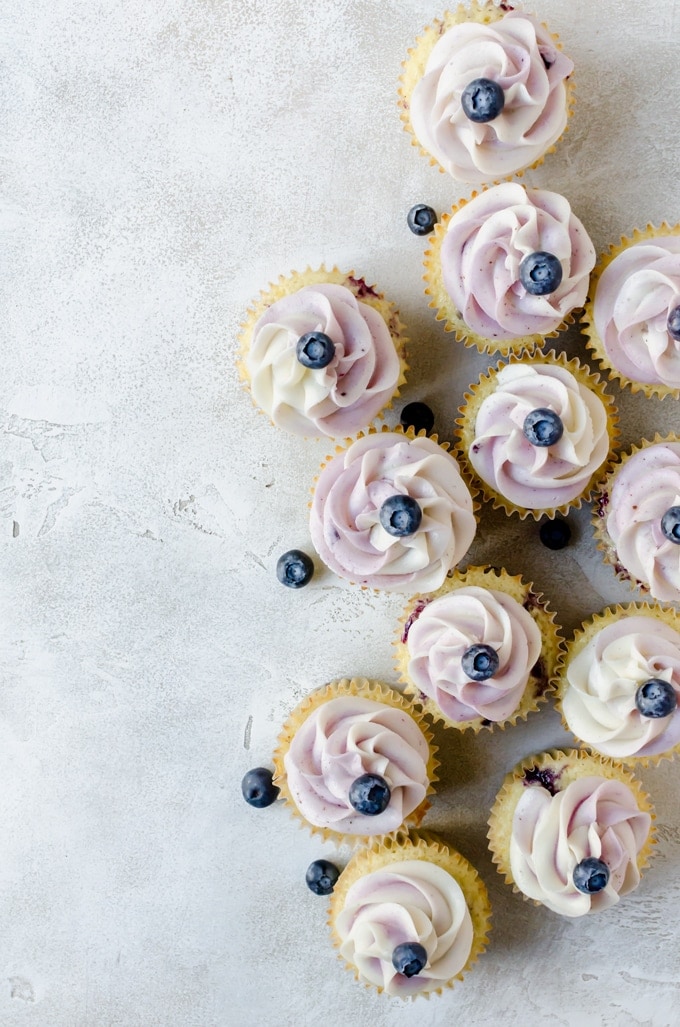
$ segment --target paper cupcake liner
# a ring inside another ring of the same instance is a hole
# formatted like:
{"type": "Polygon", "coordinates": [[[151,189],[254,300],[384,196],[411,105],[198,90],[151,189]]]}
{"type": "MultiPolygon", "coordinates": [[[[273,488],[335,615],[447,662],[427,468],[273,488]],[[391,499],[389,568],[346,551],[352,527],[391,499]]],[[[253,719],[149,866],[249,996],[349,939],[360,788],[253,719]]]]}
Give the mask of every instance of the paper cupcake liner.
{"type": "Polygon", "coordinates": [[[280,790],[280,796],[298,821],[315,835],[319,835],[324,840],[332,840],[353,845],[365,844],[382,835],[353,835],[312,824],[299,809],[288,786],[284,758],[297,731],[311,713],[330,700],[342,696],[360,696],[406,712],[419,727],[428,745],[429,755],[426,770],[428,781],[426,797],[415,810],[406,817],[404,823],[418,827],[431,805],[428,797],[434,793],[439,761],[436,757],[437,747],[433,742],[433,734],[422,711],[413,705],[409,699],[381,682],[364,678],[343,678],[331,682],[311,693],[292,711],[283,726],[273,758],[274,768],[274,781],[280,790]]]}
{"type": "MultiPolygon", "coordinates": [[[[348,863],[335,886],[330,902],[328,924],[331,930],[333,944],[338,950],[343,943],[335,927],[335,920],[341,912],[351,885],[364,876],[391,864],[407,860],[421,860],[438,865],[455,879],[463,892],[473,925],[473,938],[471,952],[463,969],[452,978],[431,991],[411,996],[428,998],[454,986],[455,981],[462,979],[486,948],[491,927],[491,908],[486,887],[473,865],[460,854],[431,833],[411,830],[374,840],[369,847],[359,850],[348,863]]],[[[358,970],[338,953],[338,957],[357,980],[361,980],[358,970]]],[[[366,987],[382,992],[382,988],[363,981],[366,987]]]]}
{"type": "Polygon", "coordinates": [[[511,872],[509,852],[514,810],[524,789],[523,777],[526,770],[534,768],[541,770],[552,768],[562,763],[566,764],[560,775],[560,785],[565,787],[574,781],[586,776],[592,775],[622,782],[628,786],[634,795],[639,809],[650,814],[652,823],[646,842],[637,855],[637,865],[640,872],[646,868],[656,839],[654,823],[655,815],[648,796],[631,772],[613,760],[581,750],[559,750],[555,749],[523,760],[506,776],[495,799],[488,822],[489,828],[487,835],[493,863],[515,893],[522,895],[524,900],[538,906],[543,904],[526,896],[517,886],[511,872]]]}
{"type": "Polygon", "coordinates": [[[600,480],[609,473],[615,459],[619,434],[617,409],[598,373],[593,373],[576,358],[569,360],[563,352],[558,354],[552,350],[547,353],[520,356],[512,354],[504,364],[493,367],[475,383],[465,395],[463,404],[459,409],[460,417],[456,420],[458,441],[455,451],[465,477],[495,509],[502,509],[510,516],[517,513],[521,520],[531,516],[536,522],[545,516],[552,519],[557,515],[565,515],[571,510],[580,508],[582,504],[591,498],[600,480]],[[484,399],[493,392],[496,375],[503,365],[527,363],[531,366],[541,365],[558,366],[568,369],[579,383],[587,387],[601,399],[607,414],[607,428],[610,446],[607,456],[601,465],[594,471],[582,493],[574,499],[557,507],[530,509],[516,506],[480,478],[469,460],[468,452],[475,438],[475,424],[478,411],[484,399]]]}
{"type": "Polygon", "coordinates": [[[631,246],[645,240],[652,240],[660,236],[680,235],[680,223],[672,226],[663,221],[658,228],[649,223],[643,231],[635,228],[630,237],[622,236],[620,243],[610,245],[609,250],[599,258],[597,265],[591,274],[589,292],[581,327],[582,334],[586,337],[586,345],[601,368],[612,379],[616,380],[621,388],[629,388],[634,393],[642,392],[645,396],[663,399],[667,396],[680,397],[680,388],[676,388],[659,383],[653,384],[638,382],[629,378],[614,366],[595,327],[594,306],[596,292],[601,276],[614,259],[631,246]]]}
{"type": "Polygon", "coordinates": [[[462,731],[471,730],[476,734],[485,729],[492,730],[497,727],[503,730],[521,720],[525,720],[531,712],[538,710],[553,689],[558,662],[564,644],[560,634],[561,628],[555,623],[555,613],[549,609],[543,595],[534,591],[532,583],[496,567],[469,567],[464,571],[456,571],[437,592],[426,595],[418,595],[410,599],[400,620],[398,633],[394,643],[397,658],[396,669],[401,681],[405,683],[405,689],[432,719],[442,721],[445,725],[462,731]],[[405,639],[407,627],[431,601],[469,585],[504,592],[525,608],[539,627],[542,641],[541,654],[529,677],[518,707],[509,717],[502,721],[490,721],[481,717],[462,722],[453,720],[444,713],[435,700],[424,694],[409,677],[409,651],[405,639]]]}

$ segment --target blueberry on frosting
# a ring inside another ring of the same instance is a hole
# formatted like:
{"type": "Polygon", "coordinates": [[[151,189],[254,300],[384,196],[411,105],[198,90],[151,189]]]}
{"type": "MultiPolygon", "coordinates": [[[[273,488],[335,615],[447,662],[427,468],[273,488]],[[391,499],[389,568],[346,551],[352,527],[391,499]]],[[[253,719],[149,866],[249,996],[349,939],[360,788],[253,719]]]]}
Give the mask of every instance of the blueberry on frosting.
{"type": "Polygon", "coordinates": [[[563,435],[564,428],[561,418],[553,411],[547,408],[538,408],[528,413],[523,424],[523,434],[532,445],[539,447],[548,447],[557,443],[563,435]]]}
{"type": "Polygon", "coordinates": [[[353,782],[349,791],[349,803],[360,814],[366,816],[376,816],[382,813],[388,806],[391,794],[389,786],[384,778],[377,774],[366,773],[362,775],[353,782]]]}
{"type": "Polygon", "coordinates": [[[427,951],[421,943],[413,942],[408,942],[397,945],[394,950],[392,956],[392,965],[397,972],[409,978],[418,975],[427,963],[427,951]]]}
{"type": "Polygon", "coordinates": [[[413,233],[419,236],[423,236],[431,233],[434,229],[437,222],[437,215],[433,208],[428,205],[422,204],[417,204],[410,208],[407,217],[407,222],[408,226],[413,233]]]}
{"type": "Polygon", "coordinates": [[[668,334],[676,341],[680,341],[680,304],[677,305],[669,312],[667,320],[667,326],[668,334]]]}
{"type": "Polygon", "coordinates": [[[499,667],[499,658],[497,653],[491,646],[484,644],[476,644],[469,647],[462,656],[461,665],[465,674],[473,681],[483,681],[492,677],[497,671],[499,667]]]}
{"type": "Polygon", "coordinates": [[[422,511],[417,501],[408,495],[397,494],[384,501],[380,509],[380,522],[387,533],[395,537],[404,537],[414,534],[419,528],[422,518],[422,511]]]}
{"type": "Polygon", "coordinates": [[[602,891],[608,884],[610,873],[608,866],[600,858],[588,857],[580,861],[574,868],[572,877],[574,886],[579,892],[589,895],[602,891]]]}
{"type": "Polygon", "coordinates": [[[477,123],[487,123],[498,117],[505,105],[505,96],[502,88],[496,81],[486,78],[477,78],[468,83],[461,95],[461,106],[466,117],[471,121],[477,123]]]}
{"type": "Polygon", "coordinates": [[[321,369],[329,365],[335,356],[335,346],[331,338],[325,333],[318,331],[303,334],[298,340],[296,347],[297,360],[305,367],[312,369],[321,369]]]}
{"type": "Polygon", "coordinates": [[[671,506],[664,514],[661,520],[661,530],[666,539],[675,544],[680,544],[680,506],[671,506]]]}
{"type": "Polygon", "coordinates": [[[561,262],[554,254],[544,251],[539,251],[528,254],[521,262],[519,272],[520,280],[526,291],[532,295],[539,296],[549,295],[557,290],[562,282],[563,272],[561,262]]]}
{"type": "Polygon", "coordinates": [[[635,705],[642,717],[653,719],[658,719],[667,717],[674,712],[677,707],[677,696],[673,685],[668,681],[661,679],[650,679],[639,686],[635,694],[635,705]]]}

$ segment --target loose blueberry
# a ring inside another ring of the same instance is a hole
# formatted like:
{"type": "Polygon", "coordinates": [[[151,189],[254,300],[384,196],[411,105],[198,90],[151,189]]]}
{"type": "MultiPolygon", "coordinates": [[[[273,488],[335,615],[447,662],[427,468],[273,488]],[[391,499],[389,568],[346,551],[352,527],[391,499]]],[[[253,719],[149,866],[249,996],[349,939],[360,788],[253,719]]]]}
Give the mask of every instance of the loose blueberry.
{"type": "Polygon", "coordinates": [[[366,816],[376,816],[383,812],[388,806],[391,794],[389,786],[381,775],[366,773],[353,781],[349,791],[349,801],[352,807],[359,813],[366,816]]]}
{"type": "Polygon", "coordinates": [[[520,281],[528,293],[539,296],[547,295],[556,291],[562,280],[563,273],[561,264],[558,258],[549,252],[537,251],[526,256],[522,261],[519,269],[520,281]]]}
{"type": "Polygon", "coordinates": [[[674,544],[680,544],[680,506],[673,506],[666,511],[661,520],[661,530],[665,537],[674,544]]]}
{"type": "Polygon", "coordinates": [[[680,304],[671,310],[668,316],[667,323],[667,329],[670,336],[676,341],[680,341],[680,304]]]}
{"type": "Polygon", "coordinates": [[[467,677],[475,681],[483,681],[492,677],[497,671],[499,667],[499,658],[497,652],[490,646],[483,644],[475,644],[467,649],[463,654],[461,661],[462,668],[467,677]]]}
{"type": "Polygon", "coordinates": [[[677,709],[677,695],[673,686],[670,682],[660,679],[650,679],[639,686],[635,695],[635,704],[642,717],[656,719],[667,717],[677,709]]]}
{"type": "Polygon", "coordinates": [[[423,236],[432,232],[437,222],[437,215],[433,208],[425,204],[415,204],[409,211],[407,217],[407,222],[408,226],[413,233],[419,236],[423,236]]]}
{"type": "Polygon", "coordinates": [[[392,955],[392,965],[397,972],[409,978],[418,975],[426,965],[428,957],[426,949],[420,943],[408,942],[396,946],[392,955]]]}
{"type": "Polygon", "coordinates": [[[495,81],[485,78],[478,78],[470,82],[463,91],[461,97],[461,104],[464,113],[468,119],[476,123],[486,123],[496,118],[504,108],[505,98],[502,87],[495,81]]]}
{"type": "Polygon", "coordinates": [[[335,885],[339,877],[339,869],[332,863],[324,859],[320,859],[311,863],[307,869],[305,877],[306,883],[308,887],[314,894],[322,896],[330,895],[333,891],[335,885]]]}
{"type": "Polygon", "coordinates": [[[297,360],[304,366],[311,369],[321,369],[329,365],[333,359],[335,352],[335,345],[329,336],[321,332],[311,332],[299,337],[296,347],[297,360]]]}
{"type": "Polygon", "coordinates": [[[410,425],[417,432],[424,429],[426,433],[430,433],[434,425],[434,416],[433,412],[429,406],[422,402],[411,402],[403,407],[400,417],[400,424],[406,430],[410,425]]]}
{"type": "Polygon", "coordinates": [[[564,520],[560,518],[546,521],[540,526],[539,535],[542,544],[551,550],[561,550],[567,546],[571,537],[571,530],[569,524],[564,520]]]}
{"type": "Polygon", "coordinates": [[[302,551],[294,549],[286,552],[277,560],[276,571],[278,580],[285,586],[296,589],[301,588],[308,584],[314,574],[314,566],[310,557],[302,551]]]}
{"type": "Polygon", "coordinates": [[[532,445],[539,447],[547,447],[556,444],[563,435],[563,424],[559,416],[552,410],[545,408],[539,408],[530,412],[525,418],[523,426],[523,434],[532,445]]]}
{"type": "Polygon", "coordinates": [[[261,766],[250,770],[244,775],[241,785],[243,797],[248,804],[256,808],[265,808],[272,804],[278,797],[280,789],[274,785],[271,771],[261,766]]]}
{"type": "Polygon", "coordinates": [[[585,894],[594,894],[604,889],[609,881],[610,872],[608,866],[602,860],[592,857],[587,857],[575,865],[573,872],[573,884],[578,891],[585,894]]]}
{"type": "Polygon", "coordinates": [[[386,499],[380,509],[379,517],[381,525],[391,535],[397,537],[404,537],[415,533],[419,527],[422,519],[422,511],[417,501],[408,495],[397,494],[386,499]]]}

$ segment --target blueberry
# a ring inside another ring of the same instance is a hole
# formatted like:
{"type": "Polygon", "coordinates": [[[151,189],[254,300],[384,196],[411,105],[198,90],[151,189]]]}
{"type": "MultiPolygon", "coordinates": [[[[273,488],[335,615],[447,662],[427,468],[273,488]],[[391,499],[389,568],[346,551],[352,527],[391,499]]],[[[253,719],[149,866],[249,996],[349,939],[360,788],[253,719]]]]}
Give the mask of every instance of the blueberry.
{"type": "Polygon", "coordinates": [[[276,567],[277,578],[282,584],[295,589],[301,588],[308,584],[314,574],[314,566],[310,556],[299,550],[295,549],[286,552],[279,557],[276,567]]]}
{"type": "Polygon", "coordinates": [[[339,877],[339,869],[332,863],[324,859],[318,859],[310,864],[306,872],[305,878],[307,886],[314,894],[322,896],[330,895],[333,891],[335,884],[339,877]]]}
{"type": "Polygon", "coordinates": [[[408,226],[413,233],[419,236],[423,236],[432,232],[437,222],[437,215],[433,208],[425,204],[420,203],[413,206],[409,211],[407,217],[407,222],[408,226]]]}
{"type": "Polygon", "coordinates": [[[678,305],[669,312],[667,322],[667,329],[670,336],[676,341],[680,341],[680,305],[678,305]]]}
{"type": "Polygon", "coordinates": [[[400,417],[400,424],[405,429],[412,425],[416,433],[424,429],[426,433],[430,433],[434,425],[434,415],[430,407],[426,404],[422,402],[411,402],[403,407],[400,417]]]}
{"type": "Polygon", "coordinates": [[[635,695],[635,704],[642,717],[653,719],[664,718],[674,712],[677,707],[677,697],[674,687],[670,682],[660,679],[650,679],[639,686],[635,695]]]}
{"type": "Polygon", "coordinates": [[[379,510],[380,522],[385,530],[390,534],[396,537],[404,537],[415,533],[419,527],[422,519],[422,512],[418,502],[408,495],[397,494],[386,499],[379,510]]]}
{"type": "Polygon", "coordinates": [[[296,353],[298,361],[304,366],[311,369],[321,369],[329,365],[333,359],[335,352],[335,345],[328,335],[321,332],[310,332],[300,337],[297,342],[296,353]]]}
{"type": "Polygon", "coordinates": [[[359,813],[366,816],[376,816],[383,812],[388,806],[391,794],[389,786],[381,775],[366,773],[354,780],[349,791],[349,801],[352,807],[359,813]]]}
{"type": "Polygon", "coordinates": [[[526,291],[532,295],[543,296],[554,292],[559,286],[562,280],[563,273],[561,264],[558,258],[549,252],[539,251],[527,255],[522,261],[519,270],[520,280],[526,291]]]}
{"type": "Polygon", "coordinates": [[[392,955],[392,965],[397,972],[409,978],[418,975],[426,965],[428,957],[426,949],[420,943],[408,942],[396,946],[392,955]]]}
{"type": "Polygon", "coordinates": [[[559,416],[552,410],[545,408],[537,408],[529,413],[526,417],[523,426],[523,434],[532,445],[539,447],[547,447],[556,444],[563,435],[563,424],[559,416]]]}
{"type": "Polygon", "coordinates": [[[561,550],[567,546],[571,537],[571,530],[569,524],[564,520],[560,518],[546,521],[540,526],[539,535],[542,544],[551,550],[561,550]]]}
{"type": "Polygon", "coordinates": [[[673,506],[666,511],[661,520],[661,530],[665,537],[674,544],[680,544],[680,506],[673,506]]]}
{"type": "Polygon", "coordinates": [[[248,771],[243,778],[241,785],[243,797],[248,804],[256,808],[265,808],[272,804],[278,796],[280,789],[274,785],[271,771],[261,766],[248,771]]]}
{"type": "Polygon", "coordinates": [[[581,860],[573,869],[573,883],[576,889],[585,894],[597,893],[605,888],[609,880],[610,872],[608,866],[600,859],[593,857],[588,857],[581,860]]]}
{"type": "Polygon", "coordinates": [[[505,98],[502,87],[495,81],[485,78],[478,78],[470,82],[463,91],[461,97],[461,104],[464,113],[469,120],[478,123],[486,123],[496,118],[504,108],[505,98]]]}
{"type": "Polygon", "coordinates": [[[499,658],[497,652],[490,646],[483,644],[475,644],[468,648],[463,654],[461,661],[462,668],[467,677],[475,681],[484,681],[493,676],[499,668],[499,658]]]}

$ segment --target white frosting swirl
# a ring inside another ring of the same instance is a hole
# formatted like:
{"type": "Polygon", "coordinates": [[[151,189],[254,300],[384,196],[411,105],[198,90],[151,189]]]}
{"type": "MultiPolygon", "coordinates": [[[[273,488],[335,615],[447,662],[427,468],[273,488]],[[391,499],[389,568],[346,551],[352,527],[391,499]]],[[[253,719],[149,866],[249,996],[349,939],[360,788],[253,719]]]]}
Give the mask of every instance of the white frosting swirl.
{"type": "Polygon", "coordinates": [[[650,679],[661,679],[672,684],[680,701],[680,635],[665,623],[650,616],[628,616],[601,629],[568,664],[566,674],[568,684],[562,700],[563,712],[569,727],[579,739],[606,756],[618,758],[654,756],[666,752],[680,742],[680,709],[663,718],[644,718],[635,707],[635,694],[639,686],[650,679]]]}
{"type": "Polygon", "coordinates": [[[553,509],[575,500],[586,489],[591,478],[607,458],[609,447],[606,410],[599,396],[577,380],[569,370],[559,365],[517,363],[505,366],[496,374],[494,392],[486,396],[480,405],[475,422],[475,437],[469,451],[469,459],[477,474],[498,493],[516,506],[531,510],[553,509]],[[531,410],[547,407],[559,415],[564,431],[558,442],[548,447],[533,446],[523,434],[524,421],[531,410]]]}
{"type": "Polygon", "coordinates": [[[449,569],[463,557],[473,540],[476,528],[471,496],[460,475],[457,461],[432,439],[421,436],[411,440],[400,433],[380,432],[360,438],[329,461],[321,472],[314,492],[310,520],[311,539],[319,555],[335,573],[363,585],[390,590],[433,591],[442,584],[449,569]],[[422,511],[422,520],[417,531],[405,537],[394,537],[382,527],[379,516],[382,504],[394,494],[405,494],[416,500],[422,511]]]}
{"type": "Polygon", "coordinates": [[[646,240],[630,245],[615,257],[603,272],[598,282],[593,303],[594,324],[609,360],[618,371],[635,382],[680,388],[680,343],[669,334],[667,326],[669,313],[680,305],[680,236],[674,235],[646,240]]]}
{"type": "Polygon", "coordinates": [[[400,376],[400,361],[388,327],[379,312],[369,305],[358,300],[350,289],[339,284],[322,283],[305,287],[271,304],[255,325],[246,361],[254,400],[276,425],[298,435],[338,437],[354,433],[369,424],[389,401],[394,393],[400,376]],[[333,359],[325,368],[308,369],[297,359],[296,344],[301,336],[315,330],[330,336],[335,348],[333,359]]]}
{"type": "Polygon", "coordinates": [[[287,784],[298,811],[313,825],[349,835],[367,836],[384,834],[396,831],[424,800],[429,786],[428,772],[429,745],[420,727],[405,710],[359,696],[339,696],[324,703],[313,710],[297,730],[284,756],[287,784]],[[357,813],[349,802],[350,787],[356,779],[367,773],[379,775],[386,780],[391,792],[388,807],[381,813],[371,817],[357,813]]]}
{"type": "Polygon", "coordinates": [[[409,656],[408,674],[414,684],[426,695],[435,701],[446,716],[457,722],[469,721],[480,717],[493,722],[507,720],[518,707],[531,672],[540,655],[542,642],[539,629],[532,617],[515,599],[503,592],[474,586],[467,586],[429,602],[408,629],[406,640],[409,656]],[[489,645],[499,656],[499,668],[492,677],[484,681],[471,681],[462,669],[462,658],[466,650],[477,644],[489,645]]]}
{"type": "Polygon", "coordinates": [[[461,887],[449,873],[438,865],[419,859],[391,863],[356,880],[348,890],[343,907],[334,924],[341,940],[340,953],[347,962],[356,967],[362,980],[385,990],[387,994],[405,997],[437,990],[463,970],[471,953],[473,938],[472,920],[461,887]],[[395,970],[392,964],[392,955],[396,945],[415,941],[426,949],[428,957],[426,966],[418,975],[408,978],[395,970]]]}
{"type": "Polygon", "coordinates": [[[557,49],[549,32],[530,15],[511,12],[489,25],[471,21],[452,26],[436,42],[428,59],[423,78],[416,84],[410,99],[410,116],[415,135],[422,146],[455,178],[461,181],[478,184],[501,177],[507,177],[539,160],[564,132],[568,117],[566,80],[573,71],[573,63],[557,49]],[[467,118],[461,106],[461,95],[468,84],[478,78],[492,79],[503,89],[505,101],[502,112],[489,123],[474,123],[467,118]]]}
{"type": "Polygon", "coordinates": [[[555,912],[570,917],[601,911],[617,903],[621,897],[635,889],[641,879],[636,859],[650,832],[651,815],[640,810],[631,789],[624,782],[595,776],[586,776],[575,781],[553,795],[538,783],[526,787],[514,811],[510,850],[511,873],[516,885],[528,897],[538,901],[555,912]],[[593,894],[584,894],[575,888],[572,875],[575,865],[585,858],[601,859],[608,867],[611,876],[605,888],[593,894]]]}

